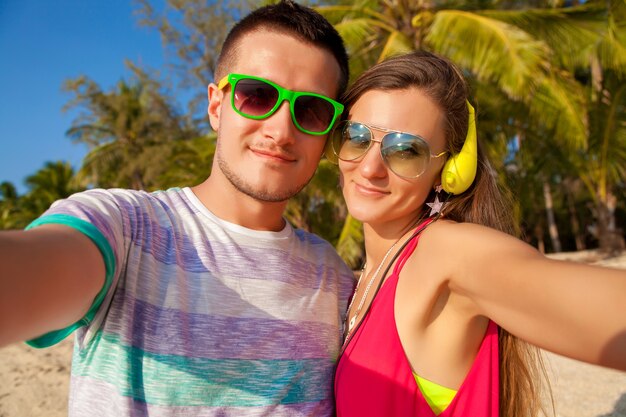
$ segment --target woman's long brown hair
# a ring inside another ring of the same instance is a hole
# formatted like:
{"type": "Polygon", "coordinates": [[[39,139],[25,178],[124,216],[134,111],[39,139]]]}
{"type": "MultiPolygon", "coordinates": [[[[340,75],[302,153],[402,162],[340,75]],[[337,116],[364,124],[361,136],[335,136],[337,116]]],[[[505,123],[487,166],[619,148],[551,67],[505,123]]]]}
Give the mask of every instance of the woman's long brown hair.
{"type": "MultiPolygon", "coordinates": [[[[376,65],[362,74],[345,94],[342,100],[348,110],[365,92],[372,90],[384,91],[417,88],[437,104],[446,116],[446,131],[447,149],[450,155],[460,152],[467,134],[469,113],[466,104],[469,88],[460,70],[446,58],[424,51],[417,51],[412,53],[391,58],[376,65]]],[[[545,370],[539,350],[500,328],[499,333],[500,377],[500,416],[507,417],[538,416],[545,409],[542,405],[542,387],[549,389],[545,370]]],[[[475,223],[493,228],[512,235],[518,235],[519,231],[515,225],[510,195],[498,186],[495,174],[483,150],[479,140],[477,174],[472,186],[462,194],[449,196],[442,216],[455,221],[475,223]]]]}

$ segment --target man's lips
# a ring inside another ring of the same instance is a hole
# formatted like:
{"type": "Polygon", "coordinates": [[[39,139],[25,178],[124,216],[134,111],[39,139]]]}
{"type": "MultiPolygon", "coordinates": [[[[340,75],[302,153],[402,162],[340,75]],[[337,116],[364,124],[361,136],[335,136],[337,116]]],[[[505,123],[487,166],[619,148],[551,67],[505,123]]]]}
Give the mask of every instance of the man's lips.
{"type": "Polygon", "coordinates": [[[266,158],[277,161],[286,162],[293,162],[297,159],[291,155],[287,153],[274,150],[265,149],[259,148],[252,148],[251,146],[250,150],[258,156],[266,158]]]}

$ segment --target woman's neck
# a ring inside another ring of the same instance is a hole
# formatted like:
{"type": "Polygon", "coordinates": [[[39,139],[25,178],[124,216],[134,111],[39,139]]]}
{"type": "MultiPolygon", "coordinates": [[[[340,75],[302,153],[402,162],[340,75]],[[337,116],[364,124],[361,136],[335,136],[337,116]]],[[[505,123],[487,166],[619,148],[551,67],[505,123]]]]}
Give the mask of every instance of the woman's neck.
{"type": "Polygon", "coordinates": [[[394,244],[398,247],[408,238],[413,231],[425,218],[421,216],[413,219],[409,222],[404,222],[404,224],[391,224],[387,223],[383,225],[364,224],[364,236],[366,256],[366,265],[377,265],[381,262],[385,255],[394,244]]]}

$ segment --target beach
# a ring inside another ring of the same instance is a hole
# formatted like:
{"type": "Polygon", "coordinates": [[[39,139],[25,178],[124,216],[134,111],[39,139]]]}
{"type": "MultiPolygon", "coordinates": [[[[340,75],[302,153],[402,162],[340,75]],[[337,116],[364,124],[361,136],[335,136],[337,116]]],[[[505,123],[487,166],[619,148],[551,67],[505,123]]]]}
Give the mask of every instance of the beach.
{"type": "MultiPolygon", "coordinates": [[[[72,345],[72,337],[53,347],[45,349],[34,349],[22,343],[10,345],[0,349],[0,417],[61,417],[67,415],[67,405],[72,345]]],[[[545,352],[546,363],[554,398],[556,417],[626,417],[626,373],[587,364],[545,352]]],[[[616,258],[602,259],[594,250],[551,255],[551,257],[597,264],[626,269],[626,254],[616,258]]]]}

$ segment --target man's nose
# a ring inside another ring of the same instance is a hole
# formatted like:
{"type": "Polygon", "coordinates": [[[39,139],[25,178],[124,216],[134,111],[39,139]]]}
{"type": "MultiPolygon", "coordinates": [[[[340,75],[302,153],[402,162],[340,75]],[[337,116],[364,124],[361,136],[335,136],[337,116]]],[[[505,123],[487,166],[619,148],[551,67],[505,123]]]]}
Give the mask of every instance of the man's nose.
{"type": "Polygon", "coordinates": [[[276,144],[283,145],[295,142],[295,135],[297,129],[292,120],[290,108],[290,103],[286,100],[284,100],[276,111],[269,117],[263,121],[263,132],[265,136],[273,139],[276,144]]]}

